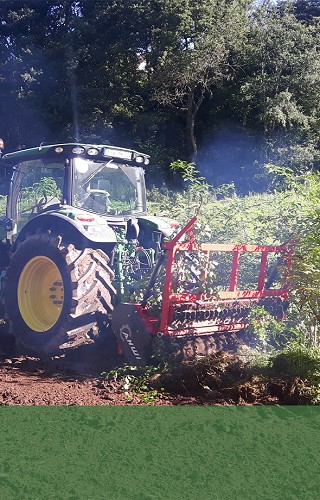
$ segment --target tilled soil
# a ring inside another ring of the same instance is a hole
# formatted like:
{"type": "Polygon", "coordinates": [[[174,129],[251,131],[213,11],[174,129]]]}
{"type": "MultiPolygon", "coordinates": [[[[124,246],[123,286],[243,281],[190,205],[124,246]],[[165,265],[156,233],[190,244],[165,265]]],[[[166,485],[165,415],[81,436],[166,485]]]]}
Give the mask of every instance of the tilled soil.
{"type": "MultiPolygon", "coordinates": [[[[69,369],[66,360],[62,363],[55,360],[49,362],[30,356],[20,355],[18,356],[0,358],[0,405],[59,405],[68,406],[72,405],[83,406],[92,406],[101,405],[112,406],[119,405],[142,405],[147,404],[137,395],[124,390],[123,382],[107,381],[104,376],[99,376],[95,368],[85,374],[80,374],[71,362],[69,369]]],[[[197,397],[174,396],[159,394],[152,403],[158,405],[197,404],[197,397]]]]}
{"type": "Polygon", "coordinates": [[[107,379],[103,372],[107,372],[123,364],[123,359],[115,357],[108,357],[105,349],[91,345],[52,359],[41,359],[24,353],[16,348],[13,355],[0,357],[0,405],[64,405],[91,406],[102,405],[109,406],[142,405],[254,405],[295,404],[309,404],[308,390],[304,396],[304,388],[308,388],[307,381],[296,379],[276,380],[247,375],[245,365],[233,354],[219,353],[214,357],[210,374],[202,374],[203,366],[179,365],[169,374],[157,375],[148,398],[148,392],[140,394],[126,386],[124,380],[107,379]]]}
{"type": "MultiPolygon", "coordinates": [[[[10,356],[0,355],[0,405],[61,405],[68,406],[72,405],[89,406],[104,405],[108,406],[123,405],[142,405],[146,404],[141,397],[124,389],[124,383],[120,381],[106,380],[104,373],[123,364],[123,359],[119,358],[113,353],[113,357],[109,357],[105,346],[87,345],[60,357],[45,359],[25,354],[22,349],[16,348],[10,356]]],[[[197,404],[195,397],[173,396],[165,394],[158,394],[152,403],[159,405],[188,404],[197,404]]]]}

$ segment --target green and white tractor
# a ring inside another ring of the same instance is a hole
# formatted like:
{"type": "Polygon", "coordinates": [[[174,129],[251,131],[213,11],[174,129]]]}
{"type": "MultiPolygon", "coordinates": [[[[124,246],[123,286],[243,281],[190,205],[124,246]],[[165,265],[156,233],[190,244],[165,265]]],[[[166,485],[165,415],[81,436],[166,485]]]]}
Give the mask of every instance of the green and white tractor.
{"type": "Polygon", "coordinates": [[[151,270],[161,249],[164,238],[171,236],[176,225],[175,221],[161,217],[147,215],[144,169],[149,163],[149,157],[136,151],[105,145],[71,144],[43,144],[38,147],[5,154],[1,159],[0,174],[0,297],[4,307],[6,320],[16,340],[25,347],[40,352],[51,354],[63,349],[93,342],[105,331],[115,305],[132,291],[132,286],[151,270]]]}

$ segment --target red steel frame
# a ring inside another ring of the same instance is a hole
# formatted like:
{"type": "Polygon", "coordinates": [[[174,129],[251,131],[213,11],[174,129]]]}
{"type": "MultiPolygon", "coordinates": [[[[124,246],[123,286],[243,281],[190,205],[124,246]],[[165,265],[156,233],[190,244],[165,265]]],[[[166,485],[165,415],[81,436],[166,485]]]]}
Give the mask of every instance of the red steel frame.
{"type": "MultiPolygon", "coordinates": [[[[196,243],[194,238],[193,227],[198,217],[194,217],[189,222],[171,241],[164,244],[164,247],[167,252],[166,274],[162,299],[162,306],[160,327],[160,331],[166,335],[180,335],[187,334],[190,329],[179,330],[179,331],[170,328],[170,323],[173,313],[173,304],[201,301],[237,301],[241,303],[244,299],[255,301],[268,297],[279,297],[283,299],[288,299],[288,286],[284,285],[282,289],[265,289],[266,274],[267,270],[269,253],[282,253],[290,257],[293,252],[292,246],[288,245],[276,246],[254,245],[212,244],[206,243],[196,243]],[[201,251],[209,255],[210,252],[233,252],[233,257],[229,290],[218,292],[215,297],[199,293],[172,293],[172,282],[175,265],[175,255],[177,251],[201,251]],[[238,284],[239,266],[241,254],[248,252],[261,253],[260,267],[256,290],[238,290],[237,286],[238,284]],[[189,234],[189,238],[187,242],[180,243],[181,238],[187,233],[189,234]]],[[[209,331],[239,330],[248,324],[236,323],[227,325],[223,324],[211,326],[209,331]]],[[[201,326],[196,329],[198,334],[208,333],[208,326],[201,326]]]]}

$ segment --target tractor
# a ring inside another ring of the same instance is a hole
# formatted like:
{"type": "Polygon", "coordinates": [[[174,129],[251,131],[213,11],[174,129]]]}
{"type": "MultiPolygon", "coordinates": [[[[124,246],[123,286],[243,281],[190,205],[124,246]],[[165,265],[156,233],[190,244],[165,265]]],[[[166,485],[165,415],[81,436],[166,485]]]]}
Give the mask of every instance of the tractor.
{"type": "Polygon", "coordinates": [[[248,324],[248,314],[253,304],[265,305],[277,318],[282,318],[288,301],[287,285],[274,286],[270,277],[269,256],[290,255],[289,246],[221,245],[196,242],[194,231],[195,217],[183,228],[175,220],[159,215],[148,215],[144,171],[150,160],[148,155],[133,150],[107,145],[71,143],[51,144],[43,143],[38,147],[7,153],[2,157],[0,167],[0,298],[4,307],[7,324],[16,341],[28,350],[51,355],[86,344],[98,342],[101,337],[114,333],[119,347],[130,363],[145,364],[151,351],[152,338],[174,339],[185,357],[191,357],[198,353],[208,353],[217,347],[217,338],[245,329],[248,324]],[[254,288],[238,289],[240,258],[245,254],[258,257],[257,283],[254,288]],[[219,275],[219,264],[221,275],[227,276],[225,288],[211,285],[210,277],[219,275]],[[161,286],[161,300],[154,306],[155,288],[161,286]]]}

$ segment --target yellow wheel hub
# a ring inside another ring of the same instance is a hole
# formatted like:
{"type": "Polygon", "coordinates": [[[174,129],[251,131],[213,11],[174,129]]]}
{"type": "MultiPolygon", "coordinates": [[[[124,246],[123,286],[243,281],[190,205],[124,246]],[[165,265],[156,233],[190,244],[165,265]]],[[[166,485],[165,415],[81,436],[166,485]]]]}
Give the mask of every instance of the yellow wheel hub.
{"type": "Polygon", "coordinates": [[[31,259],[25,266],[22,271],[18,284],[18,290],[17,294],[20,313],[25,323],[33,330],[37,332],[45,332],[52,328],[58,320],[62,310],[64,299],[64,290],[62,276],[56,264],[50,259],[44,256],[38,256],[31,259]]]}

